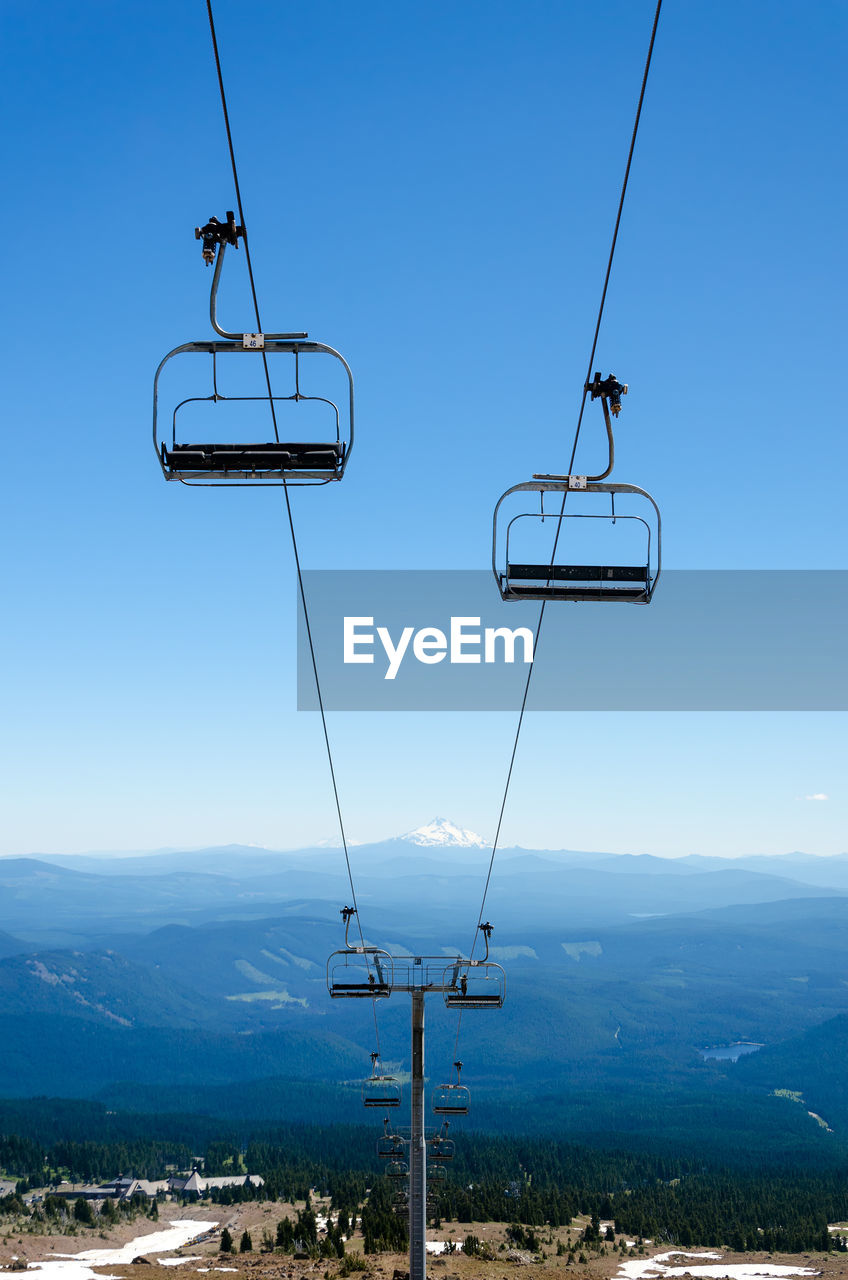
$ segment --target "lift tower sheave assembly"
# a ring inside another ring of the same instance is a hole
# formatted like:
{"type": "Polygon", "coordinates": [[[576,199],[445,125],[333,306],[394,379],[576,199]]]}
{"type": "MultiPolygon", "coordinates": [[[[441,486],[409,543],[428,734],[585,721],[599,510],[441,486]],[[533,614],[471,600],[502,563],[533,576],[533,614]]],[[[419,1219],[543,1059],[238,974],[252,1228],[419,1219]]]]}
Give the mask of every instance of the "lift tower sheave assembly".
{"type": "MultiPolygon", "coordinates": [[[[428,1140],[425,1123],[425,996],[440,993],[446,1006],[453,1009],[501,1008],[505,992],[505,974],[502,967],[488,958],[488,941],[491,925],[480,926],[486,939],[486,956],[481,961],[462,957],[393,955],[379,948],[349,945],[331,955],[327,963],[327,984],[331,998],[387,997],[399,991],[411,996],[411,1090],[409,1139],[387,1131],[378,1144],[378,1155],[399,1162],[408,1143],[408,1176],[408,1197],[410,1280],[426,1280],[427,1152],[430,1144],[432,1158],[439,1163],[452,1155],[453,1143],[447,1136],[447,1118],[440,1133],[428,1140]]],[[[433,1110],[438,1117],[468,1113],[468,1089],[458,1081],[462,1063],[455,1063],[456,1083],[441,1086],[435,1090],[433,1110]]],[[[353,910],[345,908],[342,913],[347,932],[353,910]]]]}

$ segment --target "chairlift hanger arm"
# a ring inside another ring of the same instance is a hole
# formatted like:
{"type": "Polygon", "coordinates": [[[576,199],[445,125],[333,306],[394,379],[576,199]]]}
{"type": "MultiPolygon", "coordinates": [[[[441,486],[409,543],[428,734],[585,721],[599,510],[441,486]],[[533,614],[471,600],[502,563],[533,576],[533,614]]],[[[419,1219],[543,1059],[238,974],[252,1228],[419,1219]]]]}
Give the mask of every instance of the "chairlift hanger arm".
{"type": "MultiPolygon", "coordinates": [[[[225,331],[218,322],[217,315],[217,295],[225,252],[227,244],[233,241],[221,240],[219,244],[216,256],[210,294],[210,319],[213,329],[223,338],[241,343],[246,331],[236,332],[225,331]]],[[[305,339],[309,336],[306,332],[264,333],[265,340],[305,339]]]]}
{"type": "Polygon", "coordinates": [[[610,414],[617,418],[622,409],[621,396],[627,394],[628,386],[619,382],[613,373],[603,380],[599,372],[595,372],[593,381],[585,384],[584,391],[590,395],[592,400],[600,398],[602,407],[608,442],[608,465],[604,471],[596,475],[586,476],[587,480],[597,482],[604,480],[613,470],[615,458],[615,444],[610,414]]]}
{"type": "MultiPolygon", "coordinates": [[[[345,947],[350,949],[349,934],[350,921],[353,917],[358,914],[356,909],[346,905],[340,909],[339,913],[342,917],[345,929],[345,947]]],[[[372,1065],[376,1062],[377,1054],[372,1055],[372,1065]]]]}

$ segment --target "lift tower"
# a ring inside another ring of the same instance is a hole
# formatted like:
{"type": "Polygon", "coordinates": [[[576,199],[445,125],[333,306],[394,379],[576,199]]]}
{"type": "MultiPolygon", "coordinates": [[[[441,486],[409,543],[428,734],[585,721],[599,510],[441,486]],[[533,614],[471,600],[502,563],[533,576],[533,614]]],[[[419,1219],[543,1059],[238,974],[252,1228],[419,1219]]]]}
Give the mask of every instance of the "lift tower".
{"type": "MultiPolygon", "coordinates": [[[[347,906],[341,911],[346,927],[345,948],[332,954],[327,963],[327,986],[332,998],[382,999],[403,991],[411,996],[411,1091],[409,1136],[391,1135],[397,1144],[409,1145],[408,1203],[410,1280],[426,1280],[427,1149],[430,1145],[432,1158],[439,1162],[453,1155],[453,1142],[442,1133],[428,1139],[425,1124],[425,996],[440,994],[447,1007],[460,1010],[501,1008],[505,992],[505,973],[501,966],[488,959],[488,943],[492,925],[479,925],[486,941],[486,955],[481,961],[459,956],[397,956],[379,948],[349,945],[348,929],[355,911],[347,906]]],[[[468,1113],[468,1090],[458,1082],[460,1063],[457,1067],[457,1083],[445,1085],[436,1090],[433,1109],[439,1117],[468,1113]]]]}

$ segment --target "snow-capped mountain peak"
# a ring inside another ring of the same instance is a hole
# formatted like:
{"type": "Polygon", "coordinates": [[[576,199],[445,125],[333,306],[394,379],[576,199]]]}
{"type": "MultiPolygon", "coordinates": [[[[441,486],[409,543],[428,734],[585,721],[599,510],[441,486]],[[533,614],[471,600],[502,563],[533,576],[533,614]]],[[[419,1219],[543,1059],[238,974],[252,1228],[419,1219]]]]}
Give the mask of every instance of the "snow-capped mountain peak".
{"type": "Polygon", "coordinates": [[[477,848],[486,847],[487,842],[474,832],[460,827],[446,819],[437,817],[430,822],[399,837],[406,842],[422,847],[454,847],[477,848]]]}

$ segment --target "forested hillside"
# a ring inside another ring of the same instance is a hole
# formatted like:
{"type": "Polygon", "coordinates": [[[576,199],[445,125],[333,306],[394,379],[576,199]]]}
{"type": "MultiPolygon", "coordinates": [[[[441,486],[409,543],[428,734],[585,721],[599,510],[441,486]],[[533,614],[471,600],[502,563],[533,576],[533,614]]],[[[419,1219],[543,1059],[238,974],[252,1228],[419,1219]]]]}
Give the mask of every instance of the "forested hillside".
{"type": "MultiPolygon", "coordinates": [[[[503,1221],[523,1224],[522,1240],[532,1243],[534,1229],[567,1225],[577,1214],[615,1222],[617,1232],[687,1246],[693,1243],[784,1252],[831,1248],[827,1223],[848,1218],[848,1185],[844,1167],[824,1174],[772,1163],[755,1170],[728,1170],[705,1158],[643,1155],[621,1150],[603,1151],[548,1139],[498,1137],[462,1133],[447,1181],[437,1192],[436,1219],[465,1222],[503,1221]]],[[[371,1202],[362,1224],[373,1241],[397,1244],[404,1227],[389,1211],[389,1188],[375,1153],[375,1129],[362,1126],[284,1126],[250,1134],[225,1133],[210,1118],[113,1115],[94,1106],[48,1101],[0,1108],[2,1127],[14,1122],[19,1132],[0,1135],[0,1172],[18,1178],[20,1191],[63,1177],[78,1181],[101,1181],[121,1173],[160,1179],[173,1166],[185,1168],[200,1160],[207,1175],[245,1171],[263,1175],[262,1188],[224,1188],[211,1193],[221,1204],[258,1196],[271,1200],[304,1200],[312,1189],[331,1196],[334,1207],[351,1215],[368,1196],[371,1202]],[[45,1142],[45,1131],[51,1127],[68,1136],[45,1142]]]]}

